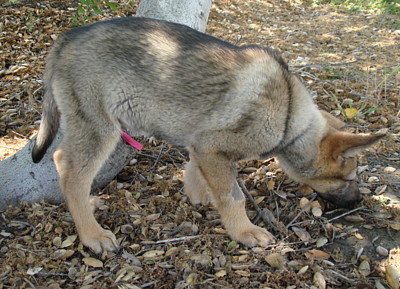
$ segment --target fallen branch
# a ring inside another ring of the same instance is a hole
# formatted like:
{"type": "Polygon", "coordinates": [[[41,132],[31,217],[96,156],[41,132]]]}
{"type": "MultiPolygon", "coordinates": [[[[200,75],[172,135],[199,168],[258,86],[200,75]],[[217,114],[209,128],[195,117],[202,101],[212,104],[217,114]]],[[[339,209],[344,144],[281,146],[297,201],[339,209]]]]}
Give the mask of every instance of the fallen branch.
{"type": "Polygon", "coordinates": [[[365,206],[361,206],[363,207],[356,208],[347,212],[344,213],[340,215],[328,220],[327,222],[329,223],[333,221],[343,217],[347,215],[352,214],[352,213],[366,208],[365,206]]]}
{"type": "MultiPolygon", "coordinates": [[[[257,204],[254,199],[249,192],[243,183],[242,180],[238,179],[237,181],[239,185],[245,194],[252,203],[254,206],[254,207],[258,214],[264,222],[265,223],[269,225],[275,232],[281,232],[281,230],[279,228],[272,224],[271,220],[270,220],[264,212],[260,208],[257,204]]],[[[264,208],[264,210],[271,214],[273,213],[268,210],[269,209],[264,208]]]]}
{"type": "Polygon", "coordinates": [[[179,242],[183,241],[196,239],[201,237],[201,235],[197,235],[193,236],[186,236],[175,238],[168,239],[164,240],[160,240],[154,243],[157,244],[162,244],[175,242],[179,242]]]}
{"type": "Polygon", "coordinates": [[[317,194],[313,194],[311,198],[308,202],[300,211],[296,216],[285,228],[288,229],[301,214],[306,211],[311,204],[315,199],[317,196],[317,194]]]}

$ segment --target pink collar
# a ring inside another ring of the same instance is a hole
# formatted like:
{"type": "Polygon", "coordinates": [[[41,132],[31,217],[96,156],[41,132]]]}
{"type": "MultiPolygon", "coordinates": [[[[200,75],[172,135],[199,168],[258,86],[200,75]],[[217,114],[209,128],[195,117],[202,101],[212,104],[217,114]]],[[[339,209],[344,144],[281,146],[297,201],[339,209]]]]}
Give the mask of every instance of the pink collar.
{"type": "Polygon", "coordinates": [[[121,136],[125,141],[136,149],[140,151],[141,151],[143,147],[144,146],[135,140],[130,136],[126,133],[122,131],[120,132],[121,136]]]}

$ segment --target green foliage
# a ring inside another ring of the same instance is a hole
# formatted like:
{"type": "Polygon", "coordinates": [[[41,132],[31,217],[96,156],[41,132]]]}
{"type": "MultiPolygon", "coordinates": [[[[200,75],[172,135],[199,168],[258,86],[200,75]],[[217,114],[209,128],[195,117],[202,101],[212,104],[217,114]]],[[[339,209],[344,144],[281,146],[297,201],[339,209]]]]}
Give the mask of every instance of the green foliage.
{"type": "Polygon", "coordinates": [[[102,15],[106,9],[116,10],[120,8],[115,4],[113,2],[101,0],[79,0],[79,6],[78,6],[74,16],[71,17],[72,22],[70,24],[74,26],[86,24],[92,20],[92,16],[97,15],[102,15]]]}
{"type": "Polygon", "coordinates": [[[313,2],[316,4],[325,4],[325,3],[329,4],[351,11],[372,10],[377,11],[381,13],[386,13],[396,15],[400,15],[400,4],[399,0],[314,0],[313,2]]]}

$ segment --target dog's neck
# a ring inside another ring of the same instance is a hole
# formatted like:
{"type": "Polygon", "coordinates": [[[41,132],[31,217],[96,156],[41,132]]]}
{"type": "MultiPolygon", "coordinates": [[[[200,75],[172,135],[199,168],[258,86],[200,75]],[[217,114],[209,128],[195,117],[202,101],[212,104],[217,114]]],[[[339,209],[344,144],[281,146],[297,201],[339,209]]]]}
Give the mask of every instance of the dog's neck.
{"type": "Polygon", "coordinates": [[[327,121],[322,115],[319,110],[313,110],[312,117],[309,118],[308,125],[293,138],[281,148],[277,154],[278,159],[284,171],[294,179],[298,179],[306,177],[310,177],[316,174],[313,164],[319,154],[319,145],[321,141],[326,134],[328,127],[327,121]]]}

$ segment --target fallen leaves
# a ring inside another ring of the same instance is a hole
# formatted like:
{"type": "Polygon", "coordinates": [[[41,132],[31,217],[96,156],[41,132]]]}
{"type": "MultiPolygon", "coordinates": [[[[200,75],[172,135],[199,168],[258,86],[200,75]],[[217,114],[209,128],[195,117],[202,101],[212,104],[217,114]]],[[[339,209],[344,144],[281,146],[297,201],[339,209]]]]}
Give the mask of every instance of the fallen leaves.
{"type": "Polygon", "coordinates": [[[87,265],[91,267],[98,268],[102,268],[103,266],[103,262],[95,258],[91,257],[85,257],[87,258],[83,258],[82,261],[87,265]]]}

